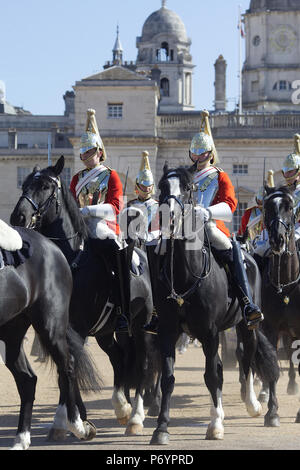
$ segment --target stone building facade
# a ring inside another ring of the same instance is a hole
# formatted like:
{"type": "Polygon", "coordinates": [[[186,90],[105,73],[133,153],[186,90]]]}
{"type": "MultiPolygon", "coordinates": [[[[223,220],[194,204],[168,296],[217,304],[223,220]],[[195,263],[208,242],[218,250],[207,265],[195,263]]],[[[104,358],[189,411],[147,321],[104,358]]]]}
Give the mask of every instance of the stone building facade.
{"type": "MultiPolygon", "coordinates": [[[[107,62],[101,72],[78,80],[70,91],[64,94],[65,112],[60,116],[39,116],[6,103],[4,87],[0,88],[0,217],[7,221],[21,191],[20,187],[24,179],[37,163],[42,167],[55,162],[63,153],[66,161],[64,175],[66,182],[82,166],[79,157],[79,139],[84,130],[87,108],[94,108],[101,135],[108,154],[107,165],[118,171],[124,183],[127,174],[126,194],[130,199],[133,195],[134,182],[139,169],[142,151],[149,150],[151,167],[157,183],[160,177],[164,163],[168,161],[170,166],[189,164],[188,151],[191,138],[199,130],[201,111],[194,109],[192,76],[194,66],[190,52],[191,43],[182,20],[163,1],[161,8],[147,18],[137,39],[137,60],[130,62],[123,62],[123,52],[118,30],[111,63],[107,62]]],[[[274,169],[276,182],[281,179],[281,165],[285,156],[293,150],[293,135],[300,130],[300,107],[291,100],[292,89],[283,89],[281,82],[291,83],[299,77],[297,65],[299,61],[300,0],[252,0],[244,16],[246,38],[246,58],[243,70],[243,113],[226,111],[226,59],[220,54],[215,64],[215,106],[210,112],[212,130],[222,167],[231,176],[240,203],[231,229],[236,230],[241,214],[262,184],[264,170],[274,169]],[[296,49],[290,45],[290,28],[296,32],[296,49]],[[271,47],[275,40],[280,46],[271,47]],[[282,47],[287,47],[286,54],[281,51],[282,47]],[[276,82],[280,88],[273,89],[276,82]],[[258,79],[259,85],[253,85],[258,79]]]]}

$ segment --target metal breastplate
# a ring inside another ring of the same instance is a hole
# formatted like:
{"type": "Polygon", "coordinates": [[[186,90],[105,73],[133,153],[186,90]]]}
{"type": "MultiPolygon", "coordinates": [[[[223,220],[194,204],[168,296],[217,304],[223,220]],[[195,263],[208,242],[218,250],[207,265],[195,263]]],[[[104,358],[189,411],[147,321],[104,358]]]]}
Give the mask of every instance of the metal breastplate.
{"type": "Polygon", "coordinates": [[[141,208],[143,211],[143,207],[147,209],[148,224],[148,229],[152,228],[151,227],[151,223],[156,214],[158,207],[158,202],[152,198],[151,198],[146,201],[134,200],[129,206],[134,207],[141,208]]]}
{"type": "Polygon", "coordinates": [[[247,226],[250,239],[252,240],[261,234],[262,230],[262,214],[259,208],[252,208],[251,212],[247,226]]]}
{"type": "Polygon", "coordinates": [[[215,171],[210,173],[210,174],[202,179],[198,182],[196,182],[197,188],[194,196],[196,204],[199,204],[206,208],[210,206],[214,199],[219,188],[219,183],[218,178],[219,172],[216,168],[215,171]]]}
{"type": "MultiPolygon", "coordinates": [[[[80,208],[88,205],[95,205],[100,203],[104,201],[108,190],[108,184],[110,176],[110,171],[108,170],[104,171],[94,179],[86,184],[82,189],[78,197],[80,208]]],[[[84,176],[83,172],[80,177],[84,176]]]]}

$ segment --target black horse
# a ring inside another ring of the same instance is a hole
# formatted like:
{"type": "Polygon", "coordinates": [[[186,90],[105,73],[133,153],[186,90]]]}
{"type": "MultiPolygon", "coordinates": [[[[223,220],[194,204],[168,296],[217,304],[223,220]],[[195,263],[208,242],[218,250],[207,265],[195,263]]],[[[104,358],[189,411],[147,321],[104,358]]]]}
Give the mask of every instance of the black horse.
{"type": "Polygon", "coordinates": [[[86,420],[86,416],[79,415],[77,398],[79,394],[79,384],[88,389],[99,390],[97,375],[93,372],[93,367],[79,340],[78,335],[69,327],[69,306],[72,290],[72,278],[71,271],[65,258],[61,252],[53,243],[43,236],[31,230],[20,228],[18,231],[23,241],[23,249],[7,252],[3,251],[4,266],[0,271],[0,336],[1,344],[5,344],[5,364],[13,375],[20,395],[21,403],[17,433],[13,449],[23,450],[29,448],[32,413],[37,377],[31,367],[23,349],[22,343],[27,330],[32,324],[39,337],[45,353],[55,362],[58,372],[58,382],[61,396],[60,407],[64,412],[68,428],[76,437],[86,440],[95,436],[95,427],[86,420]]]}
{"type": "MultiPolygon", "coordinates": [[[[204,379],[212,398],[211,419],[206,435],[206,439],[222,439],[224,432],[223,424],[224,414],[222,406],[222,389],[223,379],[222,364],[218,354],[219,340],[219,332],[236,325],[244,348],[242,361],[246,382],[246,406],[250,416],[257,416],[263,411],[254,393],[252,366],[259,375],[269,382],[276,380],[279,372],[275,350],[260,331],[248,331],[236,298],[230,287],[226,271],[219,261],[215,259],[205,237],[205,223],[198,227],[197,235],[191,233],[191,227],[195,227],[194,210],[192,193],[194,189],[193,180],[194,168],[188,169],[182,168],[172,169],[164,168],[164,174],[159,183],[162,239],[155,261],[157,272],[157,308],[159,319],[158,333],[161,351],[162,369],[162,402],[157,427],[152,436],[151,444],[166,444],[170,441],[168,432],[170,400],[174,387],[175,346],[179,335],[183,330],[201,342],[206,359],[204,379]]],[[[259,270],[251,256],[245,253],[248,274],[256,304],[260,302],[260,291],[261,287],[259,270]]],[[[268,414],[273,412],[269,409],[268,414]]]]}
{"type": "Polygon", "coordinates": [[[23,186],[23,193],[11,216],[11,224],[34,227],[57,244],[64,254],[72,267],[74,287],[70,305],[70,322],[83,341],[88,336],[94,336],[100,346],[108,355],[114,370],[114,389],[112,401],[116,416],[120,424],[127,424],[126,434],[139,434],[143,427],[144,413],[142,395],[144,388],[152,385],[154,378],[147,374],[146,359],[146,346],[145,335],[142,330],[143,325],[150,320],[153,308],[153,304],[146,255],[142,250],[137,250],[143,274],[131,273],[131,290],[132,336],[129,342],[126,333],[121,333],[126,343],[125,351],[115,339],[114,334],[118,315],[113,294],[113,274],[106,261],[92,251],[84,220],[71,193],[60,178],[65,158],[61,157],[55,165],[38,171],[36,169],[26,179],[23,186]],[[132,408],[126,390],[131,387],[136,389],[135,402],[132,408]]]}
{"type": "MultiPolygon", "coordinates": [[[[276,188],[266,187],[266,195],[264,199],[264,221],[268,234],[271,252],[264,269],[263,274],[262,297],[262,305],[265,316],[264,325],[264,331],[272,343],[276,348],[280,336],[284,335],[289,346],[289,353],[288,357],[291,363],[293,354],[292,342],[300,337],[300,317],[299,313],[300,297],[300,272],[299,253],[295,238],[295,227],[294,200],[293,196],[294,186],[280,186],[276,188]]],[[[270,394],[270,398],[278,408],[275,388],[270,394]]],[[[289,375],[292,389],[294,381],[292,376],[294,364],[291,364],[289,375]]],[[[300,409],[297,415],[296,422],[300,422],[300,409]]],[[[279,426],[279,416],[274,425],[279,426]]]]}

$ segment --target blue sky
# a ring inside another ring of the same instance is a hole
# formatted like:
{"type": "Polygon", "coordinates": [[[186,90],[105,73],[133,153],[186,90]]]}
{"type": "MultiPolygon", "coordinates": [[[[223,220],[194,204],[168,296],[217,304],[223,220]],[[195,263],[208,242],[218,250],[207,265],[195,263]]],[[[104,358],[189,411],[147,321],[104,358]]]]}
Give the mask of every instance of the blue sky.
{"type": "MultiPolygon", "coordinates": [[[[112,59],[112,49],[115,41],[117,24],[119,24],[121,42],[124,50],[123,56],[124,60],[137,60],[136,37],[141,35],[143,25],[148,16],[161,7],[161,0],[44,0],[2,0],[1,5],[1,20],[0,37],[1,43],[0,66],[0,79],[6,83],[6,100],[16,106],[22,106],[34,114],[48,115],[63,114],[64,110],[63,96],[66,90],[71,90],[76,81],[102,70],[105,62],[112,59]]],[[[238,9],[240,4],[242,13],[249,7],[250,0],[167,0],[166,6],[180,16],[192,41],[191,52],[195,66],[193,81],[193,101],[196,109],[213,108],[214,92],[214,62],[221,53],[227,61],[227,97],[229,101],[228,108],[232,110],[238,97],[238,9]]]]}

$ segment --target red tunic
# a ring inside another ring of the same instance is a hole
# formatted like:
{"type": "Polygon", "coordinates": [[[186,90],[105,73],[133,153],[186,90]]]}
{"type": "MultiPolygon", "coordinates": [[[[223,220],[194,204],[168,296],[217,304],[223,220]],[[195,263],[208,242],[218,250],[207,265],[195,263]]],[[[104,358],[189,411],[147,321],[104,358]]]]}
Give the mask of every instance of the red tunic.
{"type": "MultiPolygon", "coordinates": [[[[120,229],[118,221],[118,216],[124,205],[123,198],[123,190],[121,181],[118,174],[115,170],[111,170],[111,171],[108,183],[108,187],[104,202],[112,205],[114,209],[116,216],[115,221],[106,221],[107,225],[118,235],[120,234],[120,229]]],[[[78,182],[79,176],[82,173],[80,172],[73,176],[70,185],[70,189],[75,199],[78,202],[75,189],[78,182]]]]}
{"type": "Polygon", "coordinates": [[[248,208],[250,209],[246,209],[241,220],[240,229],[239,227],[238,234],[240,235],[244,235],[246,229],[250,218],[251,214],[253,208],[248,208]]]}
{"type": "MultiPolygon", "coordinates": [[[[223,202],[227,203],[231,210],[233,214],[236,209],[237,205],[237,200],[235,196],[235,192],[234,187],[227,173],[223,171],[219,173],[218,182],[219,180],[219,187],[216,195],[211,205],[214,205],[223,202]]],[[[217,220],[216,223],[217,227],[226,235],[230,238],[230,233],[228,229],[223,221],[217,220]]]]}

